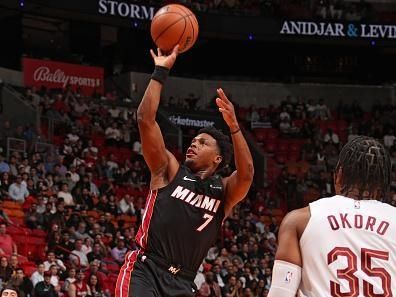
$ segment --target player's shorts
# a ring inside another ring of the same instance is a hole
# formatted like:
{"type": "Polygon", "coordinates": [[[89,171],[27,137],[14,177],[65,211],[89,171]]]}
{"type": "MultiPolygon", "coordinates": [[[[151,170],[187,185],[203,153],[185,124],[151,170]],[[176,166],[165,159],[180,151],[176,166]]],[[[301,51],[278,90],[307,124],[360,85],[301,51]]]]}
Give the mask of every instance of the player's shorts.
{"type": "Polygon", "coordinates": [[[166,264],[163,260],[158,258],[153,255],[145,255],[142,251],[138,250],[127,254],[125,262],[120,271],[117,281],[115,292],[115,297],[191,297],[195,296],[197,289],[194,283],[195,273],[188,271],[184,271],[176,266],[166,264]]]}

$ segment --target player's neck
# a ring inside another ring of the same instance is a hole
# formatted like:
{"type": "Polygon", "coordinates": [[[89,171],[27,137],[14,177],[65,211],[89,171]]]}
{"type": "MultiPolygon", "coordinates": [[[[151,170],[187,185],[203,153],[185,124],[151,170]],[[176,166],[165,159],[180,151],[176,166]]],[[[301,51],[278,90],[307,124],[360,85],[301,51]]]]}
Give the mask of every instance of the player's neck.
{"type": "Polygon", "coordinates": [[[201,179],[205,179],[213,175],[215,171],[215,170],[211,168],[207,168],[205,169],[199,170],[195,172],[192,173],[201,179]]]}
{"type": "Polygon", "coordinates": [[[377,200],[375,192],[371,193],[368,191],[364,191],[362,194],[358,189],[354,188],[353,189],[339,193],[337,194],[342,196],[357,200],[377,200]]]}

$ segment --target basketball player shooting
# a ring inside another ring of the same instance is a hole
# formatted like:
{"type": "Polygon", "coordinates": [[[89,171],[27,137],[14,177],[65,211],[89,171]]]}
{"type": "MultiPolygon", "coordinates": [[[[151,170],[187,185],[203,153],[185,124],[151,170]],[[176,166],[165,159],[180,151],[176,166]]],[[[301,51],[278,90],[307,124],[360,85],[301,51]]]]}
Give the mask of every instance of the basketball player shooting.
{"type": "Polygon", "coordinates": [[[391,180],[391,164],[389,155],[382,144],[373,138],[360,136],[346,144],[340,154],[334,177],[336,196],[315,201],[305,208],[293,211],[284,218],[279,233],[279,245],[273,270],[273,276],[269,297],[294,297],[298,290],[299,296],[314,297],[333,297],[337,296],[354,297],[390,297],[396,295],[396,208],[381,202],[388,194],[391,180]]]}
{"type": "Polygon", "coordinates": [[[238,125],[233,106],[221,89],[217,90],[219,98],[216,99],[216,104],[230,130],[233,147],[236,170],[228,177],[222,178],[215,173],[230,162],[232,146],[228,137],[213,127],[201,129],[188,147],[184,164],[180,165],[176,159],[166,148],[160,128],[155,119],[160,99],[161,90],[169,71],[175,63],[179,47],[175,47],[172,53],[165,55],[159,49],[157,54],[150,51],[156,67],[138,109],[138,123],[142,145],[143,155],[151,173],[150,189],[142,222],[136,238],[139,249],[128,254],[119,275],[116,288],[116,297],[193,296],[196,289],[194,279],[198,269],[209,249],[215,242],[223,221],[235,205],[245,197],[252,182],[254,171],[251,153],[238,125]]]}

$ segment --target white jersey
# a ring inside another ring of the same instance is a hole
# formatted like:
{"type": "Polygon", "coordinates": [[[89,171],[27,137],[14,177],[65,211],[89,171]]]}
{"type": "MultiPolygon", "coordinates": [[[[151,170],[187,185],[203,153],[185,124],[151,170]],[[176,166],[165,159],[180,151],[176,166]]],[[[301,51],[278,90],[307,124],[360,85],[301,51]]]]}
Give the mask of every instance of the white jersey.
{"type": "Polygon", "coordinates": [[[303,264],[302,271],[302,278],[299,290],[299,296],[314,297],[330,297],[334,296],[355,297],[396,297],[396,208],[384,203],[374,200],[365,200],[359,201],[341,196],[337,196],[329,198],[324,198],[310,204],[310,210],[311,216],[306,228],[300,240],[300,246],[303,264]]]}

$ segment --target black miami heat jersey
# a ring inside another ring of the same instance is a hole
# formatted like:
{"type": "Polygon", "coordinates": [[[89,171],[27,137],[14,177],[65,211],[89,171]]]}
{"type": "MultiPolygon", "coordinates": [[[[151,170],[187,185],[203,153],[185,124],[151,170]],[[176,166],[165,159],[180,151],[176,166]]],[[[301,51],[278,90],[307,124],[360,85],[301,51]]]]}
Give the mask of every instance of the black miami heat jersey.
{"type": "Polygon", "coordinates": [[[183,268],[195,272],[199,267],[209,248],[215,243],[224,218],[224,191],[221,176],[213,176],[205,179],[201,179],[193,174],[188,167],[181,165],[173,181],[162,189],[150,191],[148,196],[142,222],[136,237],[136,242],[145,252],[154,254],[171,264],[178,264],[183,268]]]}

